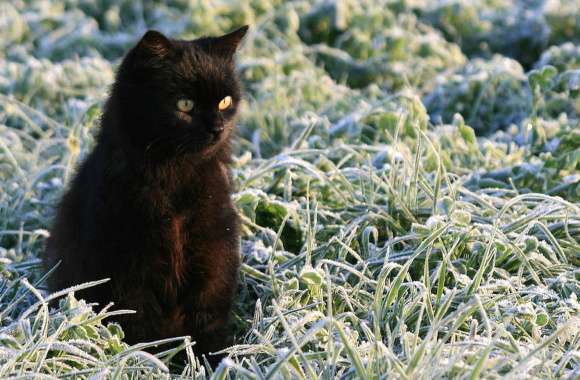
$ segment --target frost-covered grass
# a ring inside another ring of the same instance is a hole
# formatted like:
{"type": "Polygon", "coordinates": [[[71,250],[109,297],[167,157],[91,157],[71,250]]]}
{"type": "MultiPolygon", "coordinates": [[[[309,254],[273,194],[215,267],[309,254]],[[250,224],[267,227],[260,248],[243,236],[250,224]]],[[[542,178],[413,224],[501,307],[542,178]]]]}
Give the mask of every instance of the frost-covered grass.
{"type": "Polygon", "coordinates": [[[578,378],[580,374],[580,121],[579,0],[516,1],[518,9],[509,8],[510,1],[435,1],[353,0],[316,2],[204,1],[20,0],[0,3],[0,378],[132,378],[182,376],[189,378],[425,378],[578,378]],[[91,150],[104,97],[121,54],[149,27],[186,38],[226,31],[245,22],[253,25],[239,60],[247,95],[239,125],[234,174],[237,189],[234,197],[244,221],[242,274],[234,320],[237,343],[215,373],[203,367],[203,358],[193,358],[187,337],[127,346],[120,327],[107,322],[107,316],[125,312],[112,305],[89,305],[73,296],[76,288],[100,285],[96,281],[50,295],[43,288],[44,274],[38,260],[56,204],[78,161],[91,150]],[[184,369],[168,365],[173,355],[185,348],[190,362],[184,369]],[[167,350],[154,356],[145,351],[154,344],[167,350]]]}

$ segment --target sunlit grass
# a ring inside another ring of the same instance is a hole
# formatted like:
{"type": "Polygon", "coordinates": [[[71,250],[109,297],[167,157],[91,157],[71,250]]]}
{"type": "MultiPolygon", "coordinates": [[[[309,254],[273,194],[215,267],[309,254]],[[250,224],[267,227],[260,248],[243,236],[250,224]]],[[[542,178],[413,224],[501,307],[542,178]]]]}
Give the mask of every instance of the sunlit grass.
{"type": "MultiPolygon", "coordinates": [[[[253,1],[246,6],[217,2],[124,2],[120,8],[105,0],[102,11],[81,0],[82,13],[49,6],[33,13],[40,1],[0,7],[0,29],[21,51],[8,47],[0,61],[0,378],[133,378],[181,376],[188,378],[391,378],[412,379],[451,378],[574,378],[579,376],[580,322],[579,283],[580,218],[578,90],[576,86],[578,54],[570,45],[551,48],[527,74],[516,61],[497,58],[476,63],[422,21],[437,25],[447,34],[456,19],[432,19],[440,10],[384,0],[372,6],[348,0],[323,11],[305,2],[272,4],[253,1]],[[38,261],[54,209],[77,164],[92,148],[103,101],[119,56],[146,24],[174,35],[194,36],[206,30],[214,34],[242,23],[253,24],[239,62],[247,94],[239,124],[233,172],[236,185],[234,200],[243,219],[241,279],[234,319],[237,344],[225,350],[230,356],[214,371],[203,367],[204,359],[193,356],[189,339],[181,337],[129,346],[123,342],[122,327],[106,322],[109,316],[128,312],[111,305],[90,305],[74,298],[74,291],[99,284],[101,279],[50,295],[44,289],[44,274],[38,261]],[[352,70],[371,76],[371,85],[361,88],[348,80],[352,70]],[[183,369],[170,364],[172,356],[185,349],[189,363],[183,369]],[[378,34],[376,45],[387,44],[367,62],[371,37],[378,34]],[[485,137],[475,137],[473,124],[481,133],[501,129],[485,137]],[[165,350],[154,355],[146,352],[152,345],[165,350]],[[376,75],[380,64],[393,68],[376,75]],[[514,68],[503,72],[494,61],[514,68]],[[441,54],[450,45],[455,56],[441,54]],[[402,54],[406,43],[414,54],[402,54]],[[332,53],[321,62],[320,51],[332,53]]],[[[550,7],[549,17],[561,17],[550,7]]],[[[548,36],[561,43],[561,35],[548,36]]]]}

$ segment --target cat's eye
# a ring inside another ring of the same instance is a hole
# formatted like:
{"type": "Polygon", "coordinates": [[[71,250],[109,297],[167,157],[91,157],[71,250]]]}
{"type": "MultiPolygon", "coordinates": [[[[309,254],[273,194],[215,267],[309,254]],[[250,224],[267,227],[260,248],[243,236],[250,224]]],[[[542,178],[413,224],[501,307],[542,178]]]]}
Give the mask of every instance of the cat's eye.
{"type": "Polygon", "coordinates": [[[179,101],[178,99],[177,106],[178,110],[184,112],[189,112],[193,109],[194,103],[191,99],[180,99],[179,101]]]}
{"type": "Polygon", "coordinates": [[[231,96],[226,96],[219,102],[218,107],[219,111],[223,111],[227,109],[231,106],[232,102],[232,100],[231,96]]]}

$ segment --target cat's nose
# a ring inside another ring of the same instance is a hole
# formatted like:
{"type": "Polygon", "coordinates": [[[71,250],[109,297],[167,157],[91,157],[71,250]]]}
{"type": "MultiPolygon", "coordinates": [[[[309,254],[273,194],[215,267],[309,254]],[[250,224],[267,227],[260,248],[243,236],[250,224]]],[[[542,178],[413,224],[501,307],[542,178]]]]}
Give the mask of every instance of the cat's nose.
{"type": "Polygon", "coordinates": [[[214,137],[218,137],[223,131],[224,130],[224,126],[222,125],[212,125],[214,126],[210,127],[210,133],[214,135],[214,137]]]}

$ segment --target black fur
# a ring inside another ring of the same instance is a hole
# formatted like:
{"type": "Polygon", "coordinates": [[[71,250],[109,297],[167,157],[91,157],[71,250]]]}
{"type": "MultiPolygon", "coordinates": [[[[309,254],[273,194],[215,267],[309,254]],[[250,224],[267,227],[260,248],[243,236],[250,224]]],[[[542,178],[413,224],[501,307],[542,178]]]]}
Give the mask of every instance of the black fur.
{"type": "Polygon", "coordinates": [[[149,31],[127,55],[120,66],[102,118],[101,129],[95,149],[82,164],[60,204],[44,257],[47,270],[61,261],[60,266],[48,281],[52,291],[91,280],[111,278],[109,283],[81,292],[80,296],[104,305],[113,300],[117,307],[135,309],[137,314],[119,318],[129,343],[189,334],[197,343],[193,350],[199,355],[224,348],[230,341],[228,321],[237,281],[239,262],[238,217],[230,198],[231,189],[228,165],[230,161],[230,141],[241,96],[240,84],[235,71],[234,52],[248,29],[243,27],[231,33],[220,37],[206,37],[191,41],[172,40],[155,31],[149,31]],[[195,106],[191,112],[179,114],[176,103],[181,98],[193,99],[195,106]],[[229,110],[220,112],[217,105],[224,96],[231,96],[233,103],[229,110]]]}

